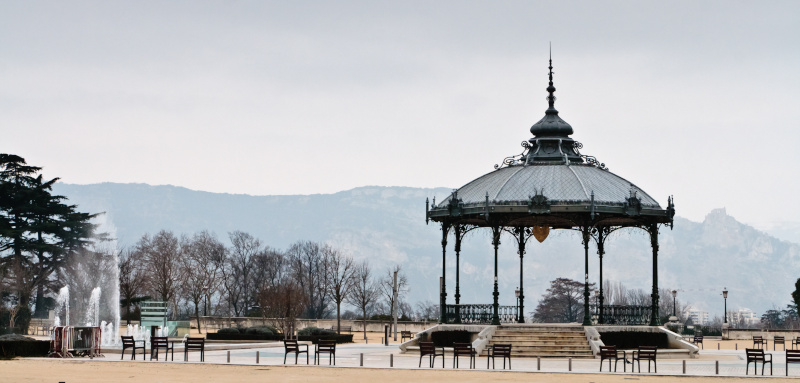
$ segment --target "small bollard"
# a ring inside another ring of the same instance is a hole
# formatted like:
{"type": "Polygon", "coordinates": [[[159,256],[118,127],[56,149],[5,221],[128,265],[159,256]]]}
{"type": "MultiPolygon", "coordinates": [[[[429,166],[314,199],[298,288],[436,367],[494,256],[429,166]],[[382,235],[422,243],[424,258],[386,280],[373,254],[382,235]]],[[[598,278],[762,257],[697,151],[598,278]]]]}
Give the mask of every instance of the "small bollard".
{"type": "Polygon", "coordinates": [[[720,350],[720,343],[718,343],[718,350],[720,350]]]}
{"type": "Polygon", "coordinates": [[[363,367],[363,355],[365,354],[361,353],[360,354],[360,366],[363,367]]]}
{"type": "Polygon", "coordinates": [[[686,360],[683,360],[682,363],[682,373],[685,374],[686,374],[686,360]]]}
{"type": "Polygon", "coordinates": [[[537,356],[537,370],[538,372],[541,368],[541,360],[540,356],[537,356]]]}
{"type": "Polygon", "coordinates": [[[719,375],[719,361],[715,361],[715,374],[718,375],[719,375]]]}
{"type": "Polygon", "coordinates": [[[260,356],[260,351],[257,351],[256,356],[256,364],[259,364],[260,360],[259,362],[260,356]]]}
{"type": "Polygon", "coordinates": [[[390,367],[393,367],[393,354],[390,354],[390,367]]]}
{"type": "Polygon", "coordinates": [[[230,363],[230,351],[227,351],[227,363],[230,363]]]}
{"type": "Polygon", "coordinates": [[[572,372],[572,357],[569,357],[568,360],[568,371],[572,372]]]}
{"type": "Polygon", "coordinates": [[[735,343],[735,349],[738,350],[738,343],[735,343]]]}

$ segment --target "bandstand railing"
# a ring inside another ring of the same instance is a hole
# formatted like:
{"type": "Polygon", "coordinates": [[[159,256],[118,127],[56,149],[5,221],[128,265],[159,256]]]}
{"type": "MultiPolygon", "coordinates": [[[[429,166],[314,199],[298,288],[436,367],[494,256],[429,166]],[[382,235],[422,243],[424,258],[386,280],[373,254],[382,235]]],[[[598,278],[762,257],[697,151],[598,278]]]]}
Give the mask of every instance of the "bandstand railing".
{"type": "MultiPolygon", "coordinates": [[[[650,322],[652,307],[650,306],[622,305],[603,305],[603,324],[610,325],[648,325],[650,322]]],[[[592,319],[593,323],[598,323],[599,316],[598,307],[595,305],[591,305],[592,319]]]]}
{"type": "MultiPolygon", "coordinates": [[[[461,304],[457,305],[445,305],[447,323],[482,324],[489,324],[492,322],[493,310],[493,304],[461,304]]],[[[518,316],[518,306],[498,306],[498,312],[499,318],[501,323],[516,323],[518,316]]]]}

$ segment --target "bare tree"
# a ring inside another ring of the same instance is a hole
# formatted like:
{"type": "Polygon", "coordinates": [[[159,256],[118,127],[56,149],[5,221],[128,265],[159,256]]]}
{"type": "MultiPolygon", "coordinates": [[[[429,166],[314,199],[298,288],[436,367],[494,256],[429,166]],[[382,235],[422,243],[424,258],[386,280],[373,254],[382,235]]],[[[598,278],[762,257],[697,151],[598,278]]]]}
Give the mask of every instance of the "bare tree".
{"type": "Polygon", "coordinates": [[[257,295],[259,304],[264,318],[269,318],[273,320],[273,325],[281,331],[285,337],[290,338],[294,333],[296,320],[300,314],[304,312],[307,302],[307,298],[304,292],[296,281],[287,277],[274,285],[266,287],[259,291],[257,295]]]}
{"type": "MultiPolygon", "coordinates": [[[[176,306],[175,298],[181,283],[183,271],[180,265],[180,258],[181,252],[179,239],[170,231],[161,230],[151,239],[146,235],[142,237],[136,246],[136,251],[140,251],[144,254],[146,275],[147,275],[149,289],[164,302],[169,302],[176,306]]],[[[177,311],[177,306],[173,308],[177,311]]]]}
{"type": "Polygon", "coordinates": [[[123,302],[122,304],[125,308],[126,318],[126,324],[130,324],[131,307],[134,303],[134,300],[142,295],[144,291],[146,283],[145,276],[143,270],[143,254],[135,250],[128,249],[120,253],[119,258],[119,292],[123,302]]]}
{"type": "Polygon", "coordinates": [[[183,269],[187,270],[186,277],[183,281],[185,294],[193,305],[199,333],[202,333],[200,317],[200,306],[217,287],[225,257],[226,251],[225,246],[214,236],[207,231],[203,231],[194,235],[191,239],[187,239],[182,247],[183,255],[181,260],[183,269]]]}
{"type": "Polygon", "coordinates": [[[404,296],[408,291],[408,280],[399,264],[388,270],[387,274],[379,281],[379,286],[382,296],[388,307],[390,317],[394,317],[395,313],[399,305],[395,304],[394,283],[394,274],[397,273],[397,300],[401,302],[404,296]]]}
{"type": "Polygon", "coordinates": [[[423,321],[437,321],[439,314],[439,305],[427,300],[426,301],[418,302],[417,305],[417,312],[416,319],[423,321]]]}
{"type": "Polygon", "coordinates": [[[325,277],[327,266],[325,257],[322,254],[322,247],[318,243],[307,241],[301,241],[292,245],[287,252],[290,264],[292,275],[306,295],[307,306],[305,313],[305,318],[324,318],[329,316],[331,312],[331,306],[327,295],[329,281],[325,277]]]}
{"type": "Polygon", "coordinates": [[[249,308],[253,306],[255,301],[254,296],[255,290],[252,284],[252,273],[254,265],[253,259],[261,250],[261,242],[250,234],[239,231],[228,233],[232,246],[228,254],[226,266],[223,270],[224,276],[224,285],[228,297],[228,301],[236,316],[246,315],[249,308]]]}
{"type": "Polygon", "coordinates": [[[364,339],[366,339],[366,327],[367,313],[376,302],[379,296],[379,289],[372,277],[371,272],[371,268],[367,260],[355,265],[353,276],[353,286],[350,294],[346,296],[346,302],[360,309],[362,313],[362,318],[364,321],[364,339]]]}
{"type": "Polygon", "coordinates": [[[342,254],[337,250],[327,245],[322,248],[322,253],[326,260],[326,273],[325,278],[328,282],[327,288],[327,292],[329,296],[334,302],[336,306],[337,328],[337,333],[340,333],[341,325],[341,304],[346,299],[353,287],[353,274],[355,266],[353,259],[350,257],[342,254]]]}

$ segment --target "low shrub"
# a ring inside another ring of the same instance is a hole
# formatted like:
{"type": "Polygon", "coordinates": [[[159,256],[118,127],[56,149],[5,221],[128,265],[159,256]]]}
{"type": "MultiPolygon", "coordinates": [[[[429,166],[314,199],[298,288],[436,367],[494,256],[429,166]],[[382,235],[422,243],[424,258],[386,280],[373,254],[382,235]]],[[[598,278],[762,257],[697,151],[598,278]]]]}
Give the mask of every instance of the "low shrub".
{"type": "Polygon", "coordinates": [[[283,340],[284,338],[283,334],[253,334],[231,333],[221,333],[206,333],[206,339],[211,340],[267,340],[276,341],[283,340]]]}
{"type": "Polygon", "coordinates": [[[298,341],[310,341],[314,344],[318,343],[320,339],[331,340],[335,340],[337,344],[344,343],[353,343],[353,334],[334,334],[320,335],[298,335],[298,341]]]}
{"type": "Polygon", "coordinates": [[[324,329],[316,327],[306,327],[306,328],[299,330],[297,333],[298,336],[321,336],[336,335],[336,331],[328,329],[324,329]]]}
{"type": "Polygon", "coordinates": [[[270,326],[258,326],[254,327],[250,327],[246,329],[245,334],[260,335],[272,335],[277,333],[277,331],[274,327],[270,326]]]}
{"type": "Polygon", "coordinates": [[[236,327],[232,327],[228,328],[222,328],[217,331],[218,334],[241,334],[242,332],[240,328],[236,327]]]}
{"type": "Polygon", "coordinates": [[[32,341],[0,341],[0,358],[7,359],[15,357],[45,357],[48,355],[50,348],[50,341],[43,341],[36,340],[32,341]]]}

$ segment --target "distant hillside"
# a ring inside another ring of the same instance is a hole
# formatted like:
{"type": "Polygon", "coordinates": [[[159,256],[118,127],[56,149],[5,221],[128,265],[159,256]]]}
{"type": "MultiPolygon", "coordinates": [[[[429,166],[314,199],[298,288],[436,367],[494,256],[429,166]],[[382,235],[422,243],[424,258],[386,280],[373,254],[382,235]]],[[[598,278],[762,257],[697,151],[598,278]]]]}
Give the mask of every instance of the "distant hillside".
{"type": "MultiPolygon", "coordinates": [[[[247,231],[274,248],[285,248],[297,240],[326,241],[346,249],[357,259],[368,259],[377,269],[386,269],[394,263],[402,264],[410,280],[409,301],[429,300],[438,303],[438,281],[441,271],[441,234],[436,224],[426,225],[424,217],[425,198],[436,196],[439,201],[452,190],[446,188],[428,189],[401,187],[363,187],[332,194],[277,196],[253,196],[200,192],[179,187],[108,183],[88,185],[61,184],[56,185],[55,192],[66,196],[84,211],[106,213],[101,220],[106,230],[117,237],[121,246],[131,245],[143,234],[168,229],[182,235],[208,229],[227,242],[227,233],[234,230],[247,231]]],[[[728,308],[748,307],[760,314],[774,306],[783,307],[789,302],[794,283],[800,275],[800,245],[779,240],[742,223],[727,215],[724,209],[710,211],[702,224],[677,217],[674,230],[662,229],[659,263],[659,286],[679,290],[679,299],[718,315],[722,314],[722,288],[729,288],[728,308]]],[[[553,231],[544,243],[530,242],[525,259],[526,311],[531,311],[551,280],[561,276],[581,280],[583,272],[583,248],[576,232],[553,231]]],[[[621,282],[631,288],[650,290],[652,266],[648,239],[642,231],[626,230],[614,234],[609,240],[604,265],[604,277],[621,282]]],[[[493,265],[490,238],[487,232],[474,232],[465,241],[462,252],[461,277],[462,303],[491,303],[493,265]]],[[[509,236],[501,247],[499,266],[501,304],[514,304],[514,289],[519,283],[519,259],[509,236]]],[[[455,267],[451,241],[448,251],[447,288],[450,302],[454,293],[455,267]]],[[[596,281],[598,265],[595,250],[591,249],[590,278],[596,281]]]]}

